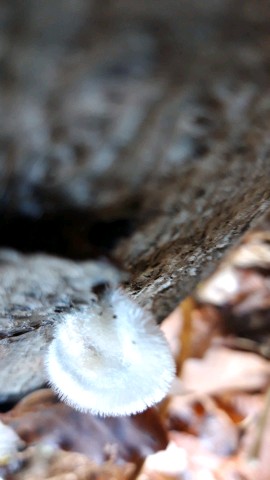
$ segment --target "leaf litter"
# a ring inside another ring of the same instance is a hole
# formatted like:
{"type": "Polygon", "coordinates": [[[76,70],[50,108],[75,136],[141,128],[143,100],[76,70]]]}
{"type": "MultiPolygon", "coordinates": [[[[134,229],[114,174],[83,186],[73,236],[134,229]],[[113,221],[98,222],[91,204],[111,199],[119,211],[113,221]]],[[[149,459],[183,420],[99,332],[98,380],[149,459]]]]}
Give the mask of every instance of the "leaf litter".
{"type": "Polygon", "coordinates": [[[104,418],[78,412],[58,400],[50,389],[43,389],[30,394],[6,412],[0,414],[0,478],[7,480],[85,480],[89,479],[166,480],[270,480],[270,334],[270,232],[263,229],[250,231],[222,262],[212,276],[199,285],[193,295],[185,299],[163,323],[161,327],[170,345],[177,367],[177,376],[168,396],[156,407],[134,416],[117,418],[104,418]]]}

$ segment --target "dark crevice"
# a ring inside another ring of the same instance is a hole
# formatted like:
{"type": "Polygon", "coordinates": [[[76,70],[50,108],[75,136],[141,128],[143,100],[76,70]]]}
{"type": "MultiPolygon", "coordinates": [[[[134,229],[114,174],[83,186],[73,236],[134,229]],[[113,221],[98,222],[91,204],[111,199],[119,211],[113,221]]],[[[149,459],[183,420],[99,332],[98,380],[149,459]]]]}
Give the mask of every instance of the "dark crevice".
{"type": "MultiPolygon", "coordinates": [[[[20,394],[10,394],[7,399],[6,395],[1,393],[1,390],[0,393],[0,413],[10,412],[9,411],[14,407],[15,407],[18,402],[22,399],[22,395],[20,394]]],[[[40,385],[40,389],[44,388],[48,388],[49,386],[47,382],[44,382],[44,383],[40,385]]],[[[26,394],[30,394],[36,390],[37,389],[30,389],[26,394]]]]}
{"type": "Polygon", "coordinates": [[[24,253],[29,253],[44,252],[74,259],[80,259],[95,258],[105,255],[109,255],[111,251],[120,239],[131,234],[134,228],[136,223],[135,219],[125,216],[109,219],[105,217],[99,218],[86,212],[78,212],[66,211],[62,213],[52,214],[46,214],[37,219],[22,215],[10,214],[0,216],[0,247],[13,248],[24,253]]]}
{"type": "Polygon", "coordinates": [[[31,332],[36,329],[34,328],[36,327],[30,327],[32,328],[28,328],[15,330],[10,331],[8,334],[2,331],[0,331],[0,340],[5,339],[18,337],[30,332],[31,332]]]}
{"type": "Polygon", "coordinates": [[[14,400],[12,401],[8,401],[0,402],[0,413],[4,413],[8,412],[13,408],[14,408],[17,402],[18,401],[14,400]]]}

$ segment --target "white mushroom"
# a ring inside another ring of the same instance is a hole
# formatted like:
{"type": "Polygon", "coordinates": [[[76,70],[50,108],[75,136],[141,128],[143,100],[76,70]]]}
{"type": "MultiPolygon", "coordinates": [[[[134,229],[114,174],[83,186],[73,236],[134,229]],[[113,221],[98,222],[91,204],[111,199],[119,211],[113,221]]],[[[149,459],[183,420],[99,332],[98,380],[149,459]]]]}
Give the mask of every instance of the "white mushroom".
{"type": "Polygon", "coordinates": [[[100,302],[93,302],[92,308],[87,311],[66,314],[60,324],[56,327],[54,339],[49,348],[46,360],[47,373],[52,386],[64,401],[77,409],[95,414],[116,416],[133,414],[142,411],[162,399],[168,391],[174,375],[174,362],[165,338],[150,314],[146,312],[121,290],[117,289],[113,291],[107,291],[100,302]]]}

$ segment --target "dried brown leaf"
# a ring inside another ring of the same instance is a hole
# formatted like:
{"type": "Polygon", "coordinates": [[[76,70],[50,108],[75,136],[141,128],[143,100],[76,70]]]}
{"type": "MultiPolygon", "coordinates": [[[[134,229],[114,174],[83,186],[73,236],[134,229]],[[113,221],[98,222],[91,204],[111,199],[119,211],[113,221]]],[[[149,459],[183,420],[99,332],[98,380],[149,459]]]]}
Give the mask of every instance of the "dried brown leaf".
{"type": "Polygon", "coordinates": [[[254,394],[238,391],[239,392],[233,391],[235,392],[228,392],[216,395],[215,396],[215,401],[218,406],[224,411],[228,414],[233,421],[238,424],[248,418],[257,417],[263,408],[264,396],[262,393],[254,393],[254,394]]]}
{"type": "Polygon", "coordinates": [[[199,400],[195,400],[190,397],[173,397],[168,405],[167,414],[167,418],[168,430],[173,431],[185,432],[200,438],[202,445],[210,452],[223,456],[229,456],[237,450],[239,443],[239,429],[232,420],[229,415],[206,397],[199,400]]]}
{"type": "Polygon", "coordinates": [[[185,301],[180,304],[162,323],[161,328],[170,346],[172,352],[176,361],[178,374],[179,373],[188,357],[202,357],[221,330],[221,318],[216,309],[209,306],[200,306],[189,296],[185,301]]]}
{"type": "Polygon", "coordinates": [[[68,452],[61,450],[51,450],[39,444],[28,448],[24,455],[23,462],[20,468],[11,473],[7,471],[5,477],[6,480],[87,480],[91,479],[100,480],[108,480],[112,479],[119,480],[132,480],[135,470],[135,465],[129,463],[125,463],[121,465],[117,465],[111,462],[106,462],[102,465],[98,465],[92,461],[86,456],[82,454],[73,452],[68,452]]]}
{"type": "Polygon", "coordinates": [[[157,412],[154,408],[137,415],[128,417],[98,417],[76,411],[70,407],[58,401],[52,391],[44,389],[28,396],[11,411],[1,415],[1,419],[15,430],[18,435],[29,445],[35,442],[44,442],[48,445],[85,454],[95,462],[100,464],[109,459],[113,459],[115,462],[128,461],[140,464],[147,455],[165,447],[167,443],[167,435],[157,412]]]}
{"type": "Polygon", "coordinates": [[[232,250],[229,257],[230,263],[237,267],[246,268],[257,268],[270,269],[270,232],[266,230],[267,231],[254,231],[249,233],[245,235],[240,245],[236,248],[232,250]]]}
{"type": "Polygon", "coordinates": [[[264,389],[268,383],[270,376],[270,365],[268,361],[252,353],[235,351],[219,346],[212,346],[208,351],[203,359],[189,359],[185,364],[182,375],[182,382],[187,391],[192,391],[201,394],[211,394],[234,390],[241,391],[251,391],[264,389]]]}
{"type": "Polygon", "coordinates": [[[240,313],[249,312],[250,310],[266,308],[270,307],[270,245],[269,241],[270,233],[267,231],[250,232],[243,238],[242,242],[227,255],[213,275],[205,281],[200,284],[197,290],[196,295],[200,301],[209,303],[220,306],[225,305],[237,305],[240,313]]]}

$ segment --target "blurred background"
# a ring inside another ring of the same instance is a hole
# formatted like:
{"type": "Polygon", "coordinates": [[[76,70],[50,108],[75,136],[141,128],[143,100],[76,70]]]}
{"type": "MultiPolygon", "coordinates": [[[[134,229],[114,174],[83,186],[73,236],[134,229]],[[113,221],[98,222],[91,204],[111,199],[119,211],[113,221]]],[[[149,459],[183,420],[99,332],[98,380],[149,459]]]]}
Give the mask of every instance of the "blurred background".
{"type": "MultiPolygon", "coordinates": [[[[145,218],[159,210],[156,200],[146,207],[153,192],[164,189],[177,177],[182,192],[181,178],[191,166],[216,152],[216,146],[228,133],[227,121],[236,124],[262,88],[268,92],[269,58],[269,2],[260,0],[236,2],[232,0],[110,0],[104,1],[96,0],[2,0],[0,10],[0,243],[24,251],[42,250],[78,258],[109,252],[122,237],[130,234],[145,218]]],[[[238,137],[235,141],[240,151],[243,141],[238,137]]]]}

